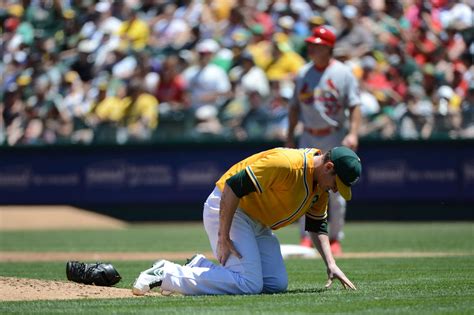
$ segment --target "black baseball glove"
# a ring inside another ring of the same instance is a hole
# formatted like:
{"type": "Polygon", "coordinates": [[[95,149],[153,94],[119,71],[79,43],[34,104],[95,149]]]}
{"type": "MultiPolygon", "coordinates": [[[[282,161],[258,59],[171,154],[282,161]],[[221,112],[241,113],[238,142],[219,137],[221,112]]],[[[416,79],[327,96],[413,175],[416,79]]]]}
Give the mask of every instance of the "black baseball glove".
{"type": "Polygon", "coordinates": [[[78,283],[89,284],[93,284],[99,286],[113,286],[121,280],[121,276],[112,264],[99,262],[92,264],[88,264],[76,261],[69,261],[66,265],[66,272],[68,280],[73,281],[78,283]]]}

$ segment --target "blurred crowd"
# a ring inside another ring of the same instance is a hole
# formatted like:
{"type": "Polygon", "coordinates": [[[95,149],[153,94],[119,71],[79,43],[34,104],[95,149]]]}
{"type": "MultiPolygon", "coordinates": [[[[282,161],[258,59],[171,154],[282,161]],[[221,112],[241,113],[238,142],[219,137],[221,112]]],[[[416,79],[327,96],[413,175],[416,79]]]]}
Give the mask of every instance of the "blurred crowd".
{"type": "Polygon", "coordinates": [[[334,57],[346,63],[359,80],[363,118],[360,136],[391,139],[474,138],[474,51],[473,2],[469,0],[374,0],[368,1],[304,0],[188,0],[176,1],[154,0],[137,1],[133,0],[0,0],[1,44],[0,143],[7,145],[73,143],[115,143],[146,142],[179,138],[273,139],[285,140],[288,106],[291,101],[296,73],[307,61],[304,40],[315,26],[329,25],[337,35],[334,57]]]}

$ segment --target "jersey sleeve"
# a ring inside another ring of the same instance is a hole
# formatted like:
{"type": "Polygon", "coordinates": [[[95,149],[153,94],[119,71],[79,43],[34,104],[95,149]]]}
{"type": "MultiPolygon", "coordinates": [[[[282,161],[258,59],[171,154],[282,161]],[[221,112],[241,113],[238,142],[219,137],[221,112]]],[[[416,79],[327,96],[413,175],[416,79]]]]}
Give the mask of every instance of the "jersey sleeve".
{"type": "Polygon", "coordinates": [[[249,176],[245,170],[243,170],[228,178],[226,182],[233,191],[237,197],[241,198],[244,196],[256,191],[256,188],[253,183],[249,176]]]}
{"type": "Polygon", "coordinates": [[[308,231],[317,233],[328,234],[327,212],[329,195],[327,192],[322,192],[314,203],[310,209],[306,214],[305,226],[305,230],[308,231]]]}
{"type": "Polygon", "coordinates": [[[305,230],[311,232],[313,232],[319,234],[328,234],[328,224],[327,219],[320,220],[316,220],[309,218],[311,217],[306,217],[305,224],[305,230]]]}
{"type": "Polygon", "coordinates": [[[328,204],[329,194],[326,192],[322,192],[319,196],[317,200],[308,211],[307,210],[306,216],[314,220],[323,220],[327,219],[327,214],[328,204]]]}
{"type": "Polygon", "coordinates": [[[267,189],[271,188],[284,187],[286,181],[290,175],[291,166],[286,156],[280,153],[272,153],[261,158],[246,167],[245,171],[255,187],[257,193],[263,193],[267,189]]]}

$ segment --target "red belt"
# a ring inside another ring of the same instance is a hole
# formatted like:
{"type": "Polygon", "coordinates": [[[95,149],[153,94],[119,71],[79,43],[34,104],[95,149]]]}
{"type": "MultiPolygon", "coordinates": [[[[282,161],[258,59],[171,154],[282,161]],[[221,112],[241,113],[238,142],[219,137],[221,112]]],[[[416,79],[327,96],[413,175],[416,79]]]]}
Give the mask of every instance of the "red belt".
{"type": "Polygon", "coordinates": [[[304,131],[314,136],[326,136],[332,133],[336,130],[332,127],[330,127],[319,129],[318,129],[307,127],[303,127],[304,131]]]}

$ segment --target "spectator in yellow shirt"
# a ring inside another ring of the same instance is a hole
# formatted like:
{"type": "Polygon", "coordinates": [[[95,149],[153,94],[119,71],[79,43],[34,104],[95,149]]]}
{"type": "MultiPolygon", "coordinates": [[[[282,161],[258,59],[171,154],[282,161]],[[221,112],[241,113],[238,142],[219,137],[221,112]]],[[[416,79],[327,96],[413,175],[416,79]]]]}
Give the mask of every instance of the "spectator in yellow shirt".
{"type": "Polygon", "coordinates": [[[99,102],[95,108],[94,113],[99,119],[101,123],[106,123],[108,122],[113,123],[117,123],[123,119],[124,113],[126,106],[123,100],[126,96],[126,88],[124,84],[120,84],[115,95],[107,95],[103,100],[99,102]]]}
{"type": "Polygon", "coordinates": [[[252,54],[255,64],[260,68],[265,69],[268,65],[270,61],[271,55],[271,43],[266,37],[264,33],[264,27],[260,24],[256,24],[249,27],[252,34],[250,41],[247,46],[247,50],[252,54]]]}
{"type": "Polygon", "coordinates": [[[129,19],[122,23],[119,29],[118,34],[122,39],[128,41],[132,49],[136,51],[140,51],[144,49],[148,41],[150,31],[147,23],[137,17],[137,9],[139,9],[135,7],[130,9],[129,10],[129,19]]]}
{"type": "Polygon", "coordinates": [[[280,41],[277,39],[272,40],[272,60],[269,65],[265,69],[266,75],[270,81],[292,81],[295,77],[300,69],[305,63],[305,61],[300,55],[293,51],[286,41],[280,41]]]}
{"type": "Polygon", "coordinates": [[[97,104],[94,113],[101,122],[99,127],[105,128],[113,133],[117,132],[117,126],[121,132],[125,131],[126,139],[130,138],[134,139],[143,140],[148,139],[151,135],[151,131],[157,128],[158,122],[158,101],[153,95],[143,92],[141,80],[134,79],[126,86],[123,84],[118,87],[116,95],[107,97],[97,104]]]}
{"type": "Polygon", "coordinates": [[[158,123],[158,100],[152,95],[143,91],[142,87],[143,83],[139,79],[134,79],[129,84],[127,88],[127,96],[122,100],[125,109],[123,117],[123,124],[127,127],[129,136],[136,139],[141,140],[148,139],[151,135],[151,131],[157,127],[158,123]]]}

